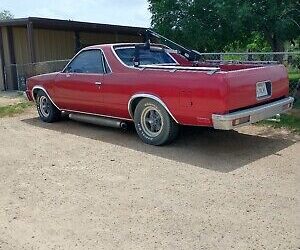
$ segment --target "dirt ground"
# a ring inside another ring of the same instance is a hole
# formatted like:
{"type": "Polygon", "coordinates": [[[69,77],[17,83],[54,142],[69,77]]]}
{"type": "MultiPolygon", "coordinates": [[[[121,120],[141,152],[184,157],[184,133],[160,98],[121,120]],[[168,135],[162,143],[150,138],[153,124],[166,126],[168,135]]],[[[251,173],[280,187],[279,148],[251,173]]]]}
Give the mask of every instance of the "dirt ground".
{"type": "Polygon", "coordinates": [[[11,105],[23,102],[26,100],[24,94],[23,96],[22,92],[17,92],[15,91],[11,92],[5,91],[7,92],[1,91],[0,92],[0,107],[3,106],[11,105]]]}
{"type": "Polygon", "coordinates": [[[67,120],[52,124],[42,123],[37,117],[36,112],[32,109],[26,113],[12,118],[0,118],[0,249],[179,249],[299,249],[299,223],[300,137],[283,130],[275,130],[270,128],[253,126],[230,132],[216,131],[205,129],[186,128],[182,130],[179,138],[173,145],[162,147],[154,147],[141,143],[133,129],[125,132],[115,129],[89,125],[67,120]]]}

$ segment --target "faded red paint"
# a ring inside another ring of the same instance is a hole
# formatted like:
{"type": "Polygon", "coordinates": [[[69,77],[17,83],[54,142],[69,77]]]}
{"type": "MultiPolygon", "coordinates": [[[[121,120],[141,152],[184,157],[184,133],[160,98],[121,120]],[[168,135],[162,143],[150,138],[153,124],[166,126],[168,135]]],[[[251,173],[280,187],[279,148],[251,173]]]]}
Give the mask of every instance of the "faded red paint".
{"type": "MultiPolygon", "coordinates": [[[[262,66],[244,65],[219,65],[220,71],[213,74],[196,71],[181,71],[154,69],[146,69],[142,70],[124,66],[116,57],[112,50],[112,45],[100,45],[87,48],[92,49],[101,48],[105,55],[112,70],[111,74],[98,75],[100,74],[55,73],[36,76],[28,79],[27,92],[30,98],[34,86],[41,86],[46,90],[53,101],[61,110],[78,111],[127,119],[131,119],[128,109],[128,102],[133,95],[143,93],[154,95],[163,101],[177,121],[182,125],[212,126],[212,114],[226,114],[233,110],[244,108],[288,96],[288,82],[287,71],[283,65],[262,66]],[[257,101],[256,96],[256,82],[272,80],[272,96],[265,100],[257,101]],[[102,82],[101,86],[95,85],[95,82],[102,82]]],[[[191,66],[190,62],[180,55],[172,54],[181,66],[191,66]]],[[[201,66],[212,66],[210,65],[198,64],[201,66]]]]}

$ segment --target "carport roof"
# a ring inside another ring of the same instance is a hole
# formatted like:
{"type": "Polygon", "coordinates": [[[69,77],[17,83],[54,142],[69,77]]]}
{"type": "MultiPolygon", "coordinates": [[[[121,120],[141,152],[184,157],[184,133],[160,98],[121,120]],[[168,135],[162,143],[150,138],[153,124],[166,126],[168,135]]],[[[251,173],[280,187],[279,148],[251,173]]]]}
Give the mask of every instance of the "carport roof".
{"type": "Polygon", "coordinates": [[[68,20],[52,19],[47,18],[31,17],[26,18],[22,18],[6,20],[0,21],[0,27],[5,26],[26,26],[30,23],[33,27],[49,29],[72,30],[76,31],[103,32],[117,32],[129,34],[135,34],[139,33],[143,34],[147,28],[140,27],[136,27],[116,25],[96,23],[84,22],[68,20]]]}

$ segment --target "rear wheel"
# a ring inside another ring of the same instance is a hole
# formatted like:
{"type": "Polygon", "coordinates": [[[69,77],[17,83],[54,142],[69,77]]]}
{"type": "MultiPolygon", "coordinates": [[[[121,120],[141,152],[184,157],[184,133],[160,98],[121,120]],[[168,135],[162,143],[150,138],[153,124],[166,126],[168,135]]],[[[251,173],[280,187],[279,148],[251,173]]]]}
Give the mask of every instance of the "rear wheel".
{"type": "Polygon", "coordinates": [[[139,136],[145,143],[153,145],[162,145],[170,143],[177,137],[179,128],[178,126],[161,104],[151,99],[145,98],[140,101],[137,106],[134,113],[134,119],[136,130],[139,136]]]}
{"type": "Polygon", "coordinates": [[[36,100],[37,110],[41,120],[49,123],[54,122],[60,119],[61,117],[61,112],[56,108],[47,95],[43,91],[39,91],[37,94],[36,100]]]}

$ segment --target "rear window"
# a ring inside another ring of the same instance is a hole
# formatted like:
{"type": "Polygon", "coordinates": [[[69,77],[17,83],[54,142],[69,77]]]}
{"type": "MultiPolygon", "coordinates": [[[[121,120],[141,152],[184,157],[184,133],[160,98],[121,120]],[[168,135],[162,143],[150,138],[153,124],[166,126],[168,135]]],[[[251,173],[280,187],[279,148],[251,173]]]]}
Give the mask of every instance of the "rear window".
{"type": "MultiPolygon", "coordinates": [[[[174,60],[169,54],[164,51],[158,51],[142,50],[141,48],[140,53],[140,64],[142,65],[163,64],[177,64],[174,60]]],[[[133,47],[131,48],[116,48],[115,51],[117,55],[123,63],[124,63],[129,66],[134,66],[134,58],[135,48],[133,47]]]]}

